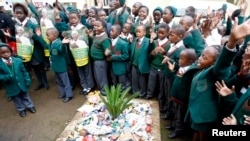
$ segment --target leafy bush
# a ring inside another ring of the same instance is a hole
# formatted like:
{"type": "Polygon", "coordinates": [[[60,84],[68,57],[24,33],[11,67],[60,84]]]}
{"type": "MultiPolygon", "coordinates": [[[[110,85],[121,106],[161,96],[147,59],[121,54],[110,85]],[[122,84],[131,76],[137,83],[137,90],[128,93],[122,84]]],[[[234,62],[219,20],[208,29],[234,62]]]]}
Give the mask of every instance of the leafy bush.
{"type": "Polygon", "coordinates": [[[117,118],[125,109],[132,105],[133,104],[129,102],[140,94],[138,93],[132,94],[131,96],[127,97],[126,97],[129,92],[131,88],[131,87],[126,88],[122,93],[121,90],[121,84],[119,84],[115,87],[113,84],[109,90],[109,88],[106,84],[104,87],[107,97],[106,95],[106,99],[104,96],[100,95],[100,98],[105,105],[107,109],[112,117],[113,120],[117,118]]]}

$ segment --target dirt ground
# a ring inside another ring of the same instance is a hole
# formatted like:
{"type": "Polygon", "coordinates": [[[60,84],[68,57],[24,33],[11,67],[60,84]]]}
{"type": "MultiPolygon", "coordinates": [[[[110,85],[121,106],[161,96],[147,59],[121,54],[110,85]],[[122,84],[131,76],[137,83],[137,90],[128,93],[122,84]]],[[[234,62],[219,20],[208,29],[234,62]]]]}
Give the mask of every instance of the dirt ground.
{"type": "MultiPolygon", "coordinates": [[[[37,83],[36,79],[32,71],[31,73],[32,79],[32,84],[30,88],[29,94],[35,105],[37,112],[33,114],[27,111],[27,116],[24,118],[20,117],[18,112],[15,109],[13,102],[7,102],[7,98],[3,87],[0,88],[0,100],[1,98],[0,107],[0,141],[55,141],[60,134],[64,129],[76,113],[76,109],[80,107],[85,101],[85,96],[79,94],[80,88],[79,83],[74,90],[74,97],[71,101],[67,103],[63,103],[61,99],[58,98],[59,94],[58,88],[55,82],[54,74],[51,70],[47,72],[50,89],[48,90],[43,89],[36,91],[33,90],[37,83]]],[[[166,137],[169,131],[165,130],[164,126],[170,122],[162,119],[161,122],[161,141],[168,141],[167,137],[166,137]]],[[[171,140],[178,141],[189,141],[191,137],[187,136],[181,138],[173,139],[171,140]]]]}

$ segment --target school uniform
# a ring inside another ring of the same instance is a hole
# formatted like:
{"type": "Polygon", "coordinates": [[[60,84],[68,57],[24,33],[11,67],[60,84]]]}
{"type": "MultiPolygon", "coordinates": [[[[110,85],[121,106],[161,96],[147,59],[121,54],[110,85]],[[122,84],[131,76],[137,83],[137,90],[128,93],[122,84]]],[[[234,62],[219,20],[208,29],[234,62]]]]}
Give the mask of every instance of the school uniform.
{"type": "Polygon", "coordinates": [[[193,48],[194,43],[193,40],[192,33],[191,35],[190,31],[187,31],[184,36],[183,41],[184,44],[186,48],[193,48]]]}
{"type": "Polygon", "coordinates": [[[43,86],[47,88],[48,88],[48,84],[47,77],[46,73],[44,69],[45,56],[44,51],[44,42],[45,42],[42,36],[38,36],[36,33],[38,26],[34,24],[27,18],[22,22],[21,22],[17,19],[16,18],[17,23],[16,24],[25,28],[28,28],[33,30],[33,35],[31,38],[33,41],[33,51],[31,59],[31,61],[29,62],[32,66],[34,70],[34,72],[39,82],[39,83],[36,89],[43,86]]]}
{"type": "Polygon", "coordinates": [[[111,73],[113,84],[121,83],[121,89],[122,91],[126,89],[126,88],[130,86],[130,83],[128,78],[126,74],[127,70],[127,63],[129,60],[128,47],[128,43],[124,41],[118,36],[117,38],[113,39],[111,39],[112,43],[111,49],[112,53],[112,59],[111,63],[112,67],[112,75],[111,73]]]}
{"type": "Polygon", "coordinates": [[[65,48],[62,47],[62,43],[60,39],[59,38],[55,40],[51,43],[49,50],[50,50],[51,68],[55,73],[57,83],[58,87],[59,85],[60,97],[72,98],[73,97],[73,93],[71,87],[68,74],[67,71],[67,65],[65,48]]]}
{"type": "Polygon", "coordinates": [[[145,97],[146,96],[147,88],[147,79],[150,68],[149,70],[150,63],[149,60],[149,54],[152,50],[149,45],[149,39],[145,37],[141,38],[142,39],[135,38],[131,44],[131,51],[130,62],[132,65],[132,91],[133,93],[138,92],[140,92],[139,96],[141,97],[145,97]]]}
{"type": "Polygon", "coordinates": [[[28,90],[31,84],[31,79],[29,74],[26,70],[21,59],[19,58],[11,57],[11,59],[12,65],[10,66],[7,65],[4,59],[0,58],[0,80],[4,86],[6,91],[6,95],[13,98],[13,102],[16,108],[16,110],[20,112],[25,110],[26,108],[30,108],[34,107],[34,105],[28,94],[28,90]]]}
{"type": "Polygon", "coordinates": [[[127,10],[125,9],[123,13],[121,14],[120,12],[122,11],[123,7],[121,7],[115,10],[110,13],[107,19],[107,22],[111,24],[111,25],[118,24],[119,24],[122,28],[125,23],[126,23],[129,16],[129,14],[127,10]]]}
{"type": "Polygon", "coordinates": [[[202,53],[205,47],[205,43],[203,41],[202,35],[200,31],[201,30],[195,29],[197,30],[193,30],[189,33],[191,33],[193,39],[193,43],[194,43],[192,48],[195,50],[197,56],[200,56],[202,53]]]}
{"type": "Polygon", "coordinates": [[[138,22],[137,22],[132,25],[132,29],[131,30],[133,35],[136,36],[136,28],[140,25],[144,25],[146,29],[146,37],[149,38],[150,38],[150,29],[152,26],[153,25],[149,25],[148,20],[149,19],[146,19],[142,21],[138,20],[138,22]]]}
{"type": "Polygon", "coordinates": [[[108,65],[106,61],[105,51],[106,49],[110,49],[111,45],[111,41],[110,40],[105,32],[104,32],[99,35],[96,35],[94,38],[93,43],[90,49],[90,54],[92,61],[93,59],[93,64],[95,81],[97,85],[99,90],[100,90],[102,95],[106,95],[106,93],[104,89],[104,86],[107,85],[109,86],[108,76],[108,69],[107,67],[108,65]]]}
{"type": "Polygon", "coordinates": [[[196,74],[192,80],[191,87],[190,91],[189,104],[187,112],[185,119],[185,121],[191,121],[191,128],[195,130],[202,131],[207,131],[210,125],[212,125],[218,122],[219,116],[220,97],[217,93],[214,83],[219,80],[223,80],[227,81],[227,80],[231,74],[230,70],[231,68],[231,64],[236,54],[236,52],[230,50],[226,47],[224,47],[220,55],[217,59],[216,63],[212,66],[208,68],[201,70],[200,71],[200,72],[196,74]]]}
{"type": "Polygon", "coordinates": [[[159,102],[160,107],[163,108],[165,103],[166,103],[166,99],[164,93],[165,82],[164,75],[164,65],[161,63],[164,58],[163,55],[166,55],[167,49],[169,49],[170,45],[170,43],[168,39],[166,38],[162,40],[158,39],[149,45],[154,47],[151,48],[162,47],[165,51],[165,53],[161,54],[162,53],[158,53],[155,55],[150,54],[150,69],[148,81],[147,96],[146,98],[152,98],[156,90],[157,90],[158,95],[157,95],[159,102]]]}
{"type": "MultiPolygon", "coordinates": [[[[178,70],[179,66],[178,65],[179,60],[181,51],[185,49],[185,47],[182,40],[180,41],[174,45],[175,44],[171,44],[171,45],[167,50],[167,51],[166,55],[170,58],[170,62],[172,63],[175,62],[175,69],[177,70],[173,70],[175,71],[178,70]]],[[[167,112],[172,113],[172,102],[170,98],[171,96],[171,89],[173,82],[173,77],[174,79],[173,75],[172,75],[170,70],[169,70],[167,65],[166,64],[164,69],[165,77],[165,91],[164,91],[166,99],[166,105],[168,106],[169,110],[169,111],[167,112]]]]}

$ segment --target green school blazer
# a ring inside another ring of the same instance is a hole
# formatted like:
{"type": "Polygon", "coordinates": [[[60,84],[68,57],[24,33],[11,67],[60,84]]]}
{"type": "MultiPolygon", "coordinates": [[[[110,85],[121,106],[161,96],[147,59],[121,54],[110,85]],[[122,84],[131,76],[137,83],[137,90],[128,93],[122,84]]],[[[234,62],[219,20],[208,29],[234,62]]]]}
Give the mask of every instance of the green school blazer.
{"type": "Polygon", "coordinates": [[[28,21],[27,25],[24,27],[31,28],[33,30],[33,34],[32,39],[34,43],[33,54],[32,53],[32,58],[35,58],[37,62],[38,61],[40,63],[44,62],[45,55],[44,54],[44,46],[45,46],[44,44],[45,42],[42,36],[38,36],[36,33],[37,28],[39,28],[38,25],[34,24],[30,21],[28,21]]]}
{"type": "Polygon", "coordinates": [[[59,38],[52,42],[52,43],[49,50],[50,52],[51,63],[51,67],[54,72],[66,72],[67,70],[67,65],[66,54],[66,50],[62,45],[62,43],[60,39],[59,38]]]}
{"type": "Polygon", "coordinates": [[[118,15],[116,14],[117,10],[115,10],[111,12],[108,17],[107,20],[108,23],[111,23],[111,25],[118,24],[119,24],[122,28],[125,23],[126,23],[129,16],[129,14],[127,10],[124,11],[123,14],[120,15],[119,13],[118,15]]]}
{"type": "Polygon", "coordinates": [[[186,34],[184,38],[183,37],[183,42],[186,48],[194,48],[193,45],[194,47],[193,37],[191,33],[190,32],[186,32],[186,34]]]}
{"type": "Polygon", "coordinates": [[[232,113],[234,114],[237,120],[238,125],[243,125],[244,123],[244,119],[243,115],[247,115],[250,116],[250,88],[248,88],[247,92],[241,96],[239,100],[238,100],[236,105],[232,113]]]}
{"type": "MultiPolygon", "coordinates": [[[[141,43],[140,51],[139,52],[138,57],[139,61],[138,59],[138,65],[140,73],[149,73],[149,68],[150,64],[149,59],[149,55],[152,50],[153,49],[149,47],[149,44],[150,42],[148,38],[144,37],[141,43]]],[[[131,50],[130,63],[132,64],[136,46],[136,39],[138,38],[135,38],[131,44],[131,50]]]]}
{"type": "Polygon", "coordinates": [[[18,95],[21,91],[26,92],[27,92],[31,84],[31,79],[29,74],[26,70],[21,59],[19,58],[12,57],[12,70],[13,68],[12,72],[7,65],[4,63],[0,57],[0,80],[3,84],[5,88],[6,92],[6,94],[9,98],[9,96],[14,96],[18,95]]]}
{"type": "Polygon", "coordinates": [[[189,104],[185,121],[189,121],[190,116],[192,120],[195,123],[199,123],[214,122],[218,120],[219,116],[220,97],[216,90],[215,83],[216,81],[227,80],[231,74],[230,69],[231,71],[231,66],[233,59],[235,56],[237,52],[234,52],[230,51],[225,47],[224,47],[220,55],[217,59],[216,64],[208,68],[204,69],[199,72],[193,77],[190,91],[189,104]]]}
{"type": "Polygon", "coordinates": [[[117,41],[115,46],[113,47],[115,48],[111,47],[112,53],[112,71],[113,71],[115,75],[121,75],[126,73],[127,66],[126,66],[129,59],[128,46],[128,42],[126,42],[120,38],[117,41]]]}
{"type": "Polygon", "coordinates": [[[192,48],[194,49],[198,57],[199,56],[200,56],[204,49],[205,45],[203,41],[202,35],[200,31],[197,29],[196,30],[192,30],[191,33],[193,40],[194,43],[192,48]]]}

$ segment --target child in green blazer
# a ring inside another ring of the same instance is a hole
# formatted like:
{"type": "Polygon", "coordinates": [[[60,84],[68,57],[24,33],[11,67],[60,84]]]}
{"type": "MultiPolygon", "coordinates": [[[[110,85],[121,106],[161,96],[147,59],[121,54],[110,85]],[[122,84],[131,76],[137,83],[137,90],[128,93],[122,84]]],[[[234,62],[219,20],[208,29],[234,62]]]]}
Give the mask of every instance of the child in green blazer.
{"type": "Polygon", "coordinates": [[[31,79],[29,74],[26,70],[21,59],[15,57],[11,57],[12,51],[12,50],[7,44],[1,43],[0,44],[0,80],[4,86],[8,97],[12,97],[14,105],[15,105],[17,111],[19,111],[19,115],[22,117],[26,117],[26,107],[31,113],[35,113],[36,111],[35,107],[28,93],[28,90],[31,84],[31,79]]]}
{"type": "Polygon", "coordinates": [[[59,31],[55,28],[49,28],[46,33],[47,37],[51,44],[49,48],[48,46],[50,52],[51,66],[52,69],[55,73],[57,85],[58,85],[60,93],[60,98],[64,98],[63,102],[68,102],[73,98],[73,94],[70,83],[69,77],[67,71],[67,70],[66,49],[62,46],[62,42],[60,38],[59,37],[59,31]]]}
{"type": "Polygon", "coordinates": [[[157,34],[154,32],[151,33],[150,43],[150,47],[151,45],[153,49],[150,54],[150,69],[148,81],[147,94],[146,99],[150,99],[153,98],[154,94],[158,90],[157,92],[160,93],[156,96],[158,96],[159,104],[161,110],[165,105],[166,103],[166,99],[164,93],[164,80],[165,82],[164,75],[164,64],[162,64],[162,60],[164,59],[164,55],[166,55],[166,53],[170,46],[170,42],[167,37],[170,29],[168,25],[165,23],[160,23],[158,26],[158,30],[157,34]],[[158,39],[154,39],[157,37],[158,35],[158,39]]]}
{"type": "MultiPolygon", "coordinates": [[[[191,128],[195,131],[193,140],[207,140],[210,131],[210,127],[216,125],[219,119],[219,112],[220,100],[219,95],[216,94],[216,89],[214,83],[219,80],[227,80],[231,74],[231,65],[234,58],[237,52],[235,48],[236,45],[239,40],[250,34],[250,22],[247,21],[240,25],[234,24],[233,28],[232,28],[229,40],[227,44],[223,47],[221,53],[221,47],[215,46],[209,46],[205,48],[198,60],[197,67],[201,70],[197,73],[196,73],[192,80],[191,87],[190,91],[189,104],[186,116],[184,121],[189,121],[191,125],[191,128]]],[[[238,23],[238,19],[236,17],[235,23],[238,23]]]]}
{"type": "Polygon", "coordinates": [[[113,84],[116,85],[119,83],[121,84],[121,89],[122,91],[126,89],[126,88],[130,86],[130,83],[128,78],[126,74],[127,70],[127,63],[129,60],[128,46],[128,42],[125,41],[119,37],[120,33],[121,33],[121,29],[120,25],[112,25],[111,28],[110,34],[112,46],[111,47],[111,56],[108,56],[106,60],[111,61],[111,68],[112,66],[111,75],[113,84]]]}
{"type": "Polygon", "coordinates": [[[142,98],[146,97],[147,87],[147,79],[149,71],[149,64],[150,66],[149,59],[149,55],[152,50],[149,45],[149,39],[145,37],[146,33],[146,29],[144,25],[138,25],[136,29],[136,37],[131,44],[130,53],[131,51],[130,62],[132,66],[132,91],[133,93],[140,92],[139,96],[142,98]]]}
{"type": "Polygon", "coordinates": [[[172,102],[170,98],[171,94],[172,93],[170,93],[173,81],[173,77],[174,78],[171,72],[168,68],[167,65],[168,65],[167,62],[169,61],[172,63],[176,62],[175,63],[175,66],[174,71],[177,71],[179,67],[178,63],[179,61],[180,56],[180,52],[185,49],[184,42],[183,44],[183,39],[185,32],[185,30],[183,26],[179,25],[174,25],[171,29],[170,27],[169,38],[170,42],[172,43],[171,46],[169,46],[167,50],[163,60],[162,61],[163,64],[167,64],[165,67],[165,86],[166,86],[164,91],[166,99],[166,104],[168,107],[168,111],[160,117],[163,119],[167,119],[171,117],[170,115],[173,115],[172,102]]]}

